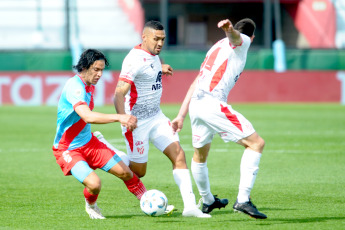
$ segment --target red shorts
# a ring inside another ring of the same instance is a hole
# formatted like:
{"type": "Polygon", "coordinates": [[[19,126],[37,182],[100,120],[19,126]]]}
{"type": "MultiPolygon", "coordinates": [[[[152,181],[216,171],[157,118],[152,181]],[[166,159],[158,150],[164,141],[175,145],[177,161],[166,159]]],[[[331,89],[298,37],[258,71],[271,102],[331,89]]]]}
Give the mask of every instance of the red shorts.
{"type": "Polygon", "coordinates": [[[53,153],[56,159],[56,161],[60,166],[65,176],[66,175],[71,175],[70,171],[77,162],[82,161],[86,161],[91,169],[101,168],[108,163],[108,162],[116,153],[110,149],[103,143],[96,138],[93,134],[91,140],[85,145],[76,149],[63,151],[53,148],[53,153]]]}

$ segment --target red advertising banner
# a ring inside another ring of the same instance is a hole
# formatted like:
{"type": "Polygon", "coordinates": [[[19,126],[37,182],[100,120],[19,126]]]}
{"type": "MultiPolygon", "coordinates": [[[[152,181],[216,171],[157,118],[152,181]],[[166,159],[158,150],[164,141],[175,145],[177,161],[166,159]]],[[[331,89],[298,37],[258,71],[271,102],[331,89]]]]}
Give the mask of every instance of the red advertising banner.
{"type": "MultiPolygon", "coordinates": [[[[283,73],[276,73],[272,71],[244,71],[240,77],[237,83],[230,93],[228,100],[231,103],[262,102],[341,102],[342,92],[342,82],[345,82],[345,77],[340,77],[342,72],[330,71],[290,71],[283,73]]],[[[39,105],[57,105],[61,91],[67,79],[75,75],[73,72],[0,72],[0,105],[8,104],[11,105],[34,106],[39,105]]],[[[197,71],[175,71],[173,76],[163,76],[162,80],[163,84],[163,90],[162,103],[181,103],[190,85],[199,72],[197,71]]],[[[105,71],[101,79],[96,86],[95,101],[96,105],[112,104],[114,91],[118,78],[119,72],[115,72],[105,71]]]]}
{"type": "MultiPolygon", "coordinates": [[[[67,80],[76,74],[72,72],[0,72],[0,104],[9,104],[26,106],[37,105],[57,105],[61,92],[67,80]]],[[[114,72],[105,71],[101,79],[96,86],[95,99],[95,105],[111,104],[113,99],[112,99],[117,80],[115,81],[114,72]]]]}
{"type": "MultiPolygon", "coordinates": [[[[343,72],[331,71],[290,71],[282,73],[277,73],[273,71],[244,71],[236,84],[229,94],[228,101],[231,103],[266,102],[270,102],[274,103],[279,102],[341,102],[342,82],[345,82],[345,77],[340,77],[343,72]]],[[[163,92],[162,101],[166,103],[181,103],[190,85],[199,72],[197,71],[178,71],[171,77],[163,78],[163,92]]]]}

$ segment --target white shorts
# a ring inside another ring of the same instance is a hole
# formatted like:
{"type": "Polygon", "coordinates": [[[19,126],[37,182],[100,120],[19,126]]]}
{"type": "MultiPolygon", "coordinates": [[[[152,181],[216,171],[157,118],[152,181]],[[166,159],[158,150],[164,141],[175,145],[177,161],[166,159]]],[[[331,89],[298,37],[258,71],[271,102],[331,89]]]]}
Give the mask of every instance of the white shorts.
{"type": "Polygon", "coordinates": [[[126,127],[122,127],[122,133],[125,138],[127,149],[127,153],[130,160],[137,163],[146,163],[148,160],[149,145],[149,141],[158,149],[162,152],[173,142],[179,141],[179,137],[177,133],[173,134],[173,131],[171,127],[171,123],[169,119],[160,111],[158,114],[148,119],[140,120],[138,122],[138,126],[133,132],[127,131],[126,127]]]}
{"type": "Polygon", "coordinates": [[[249,136],[255,132],[255,131],[252,125],[243,115],[232,109],[232,107],[226,103],[222,102],[217,99],[210,96],[205,96],[201,98],[192,98],[189,107],[189,115],[191,120],[193,140],[193,147],[200,148],[212,141],[214,134],[218,133],[225,143],[231,141],[236,142],[244,138],[249,136]]]}

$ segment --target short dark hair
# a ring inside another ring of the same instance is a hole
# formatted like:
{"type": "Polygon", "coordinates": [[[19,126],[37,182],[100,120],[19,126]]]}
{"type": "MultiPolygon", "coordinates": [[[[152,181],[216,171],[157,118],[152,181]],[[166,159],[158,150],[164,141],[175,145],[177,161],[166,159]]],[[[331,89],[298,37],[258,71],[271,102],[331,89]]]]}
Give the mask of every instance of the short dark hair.
{"type": "Polygon", "coordinates": [[[151,28],[155,30],[164,30],[164,26],[158,21],[151,20],[151,21],[146,22],[144,26],[144,28],[151,28]]]}
{"type": "Polygon", "coordinates": [[[78,62],[77,65],[76,65],[72,67],[78,71],[78,73],[79,73],[83,71],[83,69],[89,69],[90,67],[95,61],[100,60],[104,60],[106,66],[109,66],[108,60],[107,59],[103,53],[95,49],[87,49],[82,53],[78,62]]]}
{"type": "Polygon", "coordinates": [[[239,32],[244,34],[250,37],[253,36],[256,28],[256,24],[255,23],[252,19],[246,18],[239,21],[235,24],[234,29],[238,30],[239,32]]]}

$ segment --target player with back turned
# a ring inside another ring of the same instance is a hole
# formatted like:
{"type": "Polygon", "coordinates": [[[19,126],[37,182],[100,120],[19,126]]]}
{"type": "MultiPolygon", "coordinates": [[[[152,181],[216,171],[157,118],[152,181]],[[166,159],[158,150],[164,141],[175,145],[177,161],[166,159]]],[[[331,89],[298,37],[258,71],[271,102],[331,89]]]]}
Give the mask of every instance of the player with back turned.
{"type": "MultiPolygon", "coordinates": [[[[223,20],[218,23],[218,27],[222,29],[225,33],[226,37],[217,42],[207,53],[204,63],[202,63],[199,74],[192,84],[186,96],[177,116],[172,122],[174,130],[178,132],[182,129],[184,119],[187,114],[188,110],[191,121],[192,129],[194,153],[191,166],[192,173],[200,194],[203,200],[203,206],[202,211],[208,213],[214,209],[215,199],[211,192],[208,174],[207,159],[211,145],[212,140],[215,134],[219,134],[222,139],[226,142],[231,141],[241,145],[245,148],[242,158],[240,168],[240,179],[239,190],[236,201],[233,206],[233,210],[245,213],[255,218],[266,219],[266,215],[258,211],[256,207],[252,202],[250,198],[250,193],[253,187],[259,168],[259,164],[265,142],[255,131],[252,125],[244,116],[233,109],[227,102],[228,95],[240,76],[244,68],[246,61],[248,49],[255,36],[254,34],[256,25],[251,19],[246,18],[239,21],[233,26],[230,20],[223,20]]],[[[227,176],[222,174],[222,179],[226,180],[227,176]]]]}

